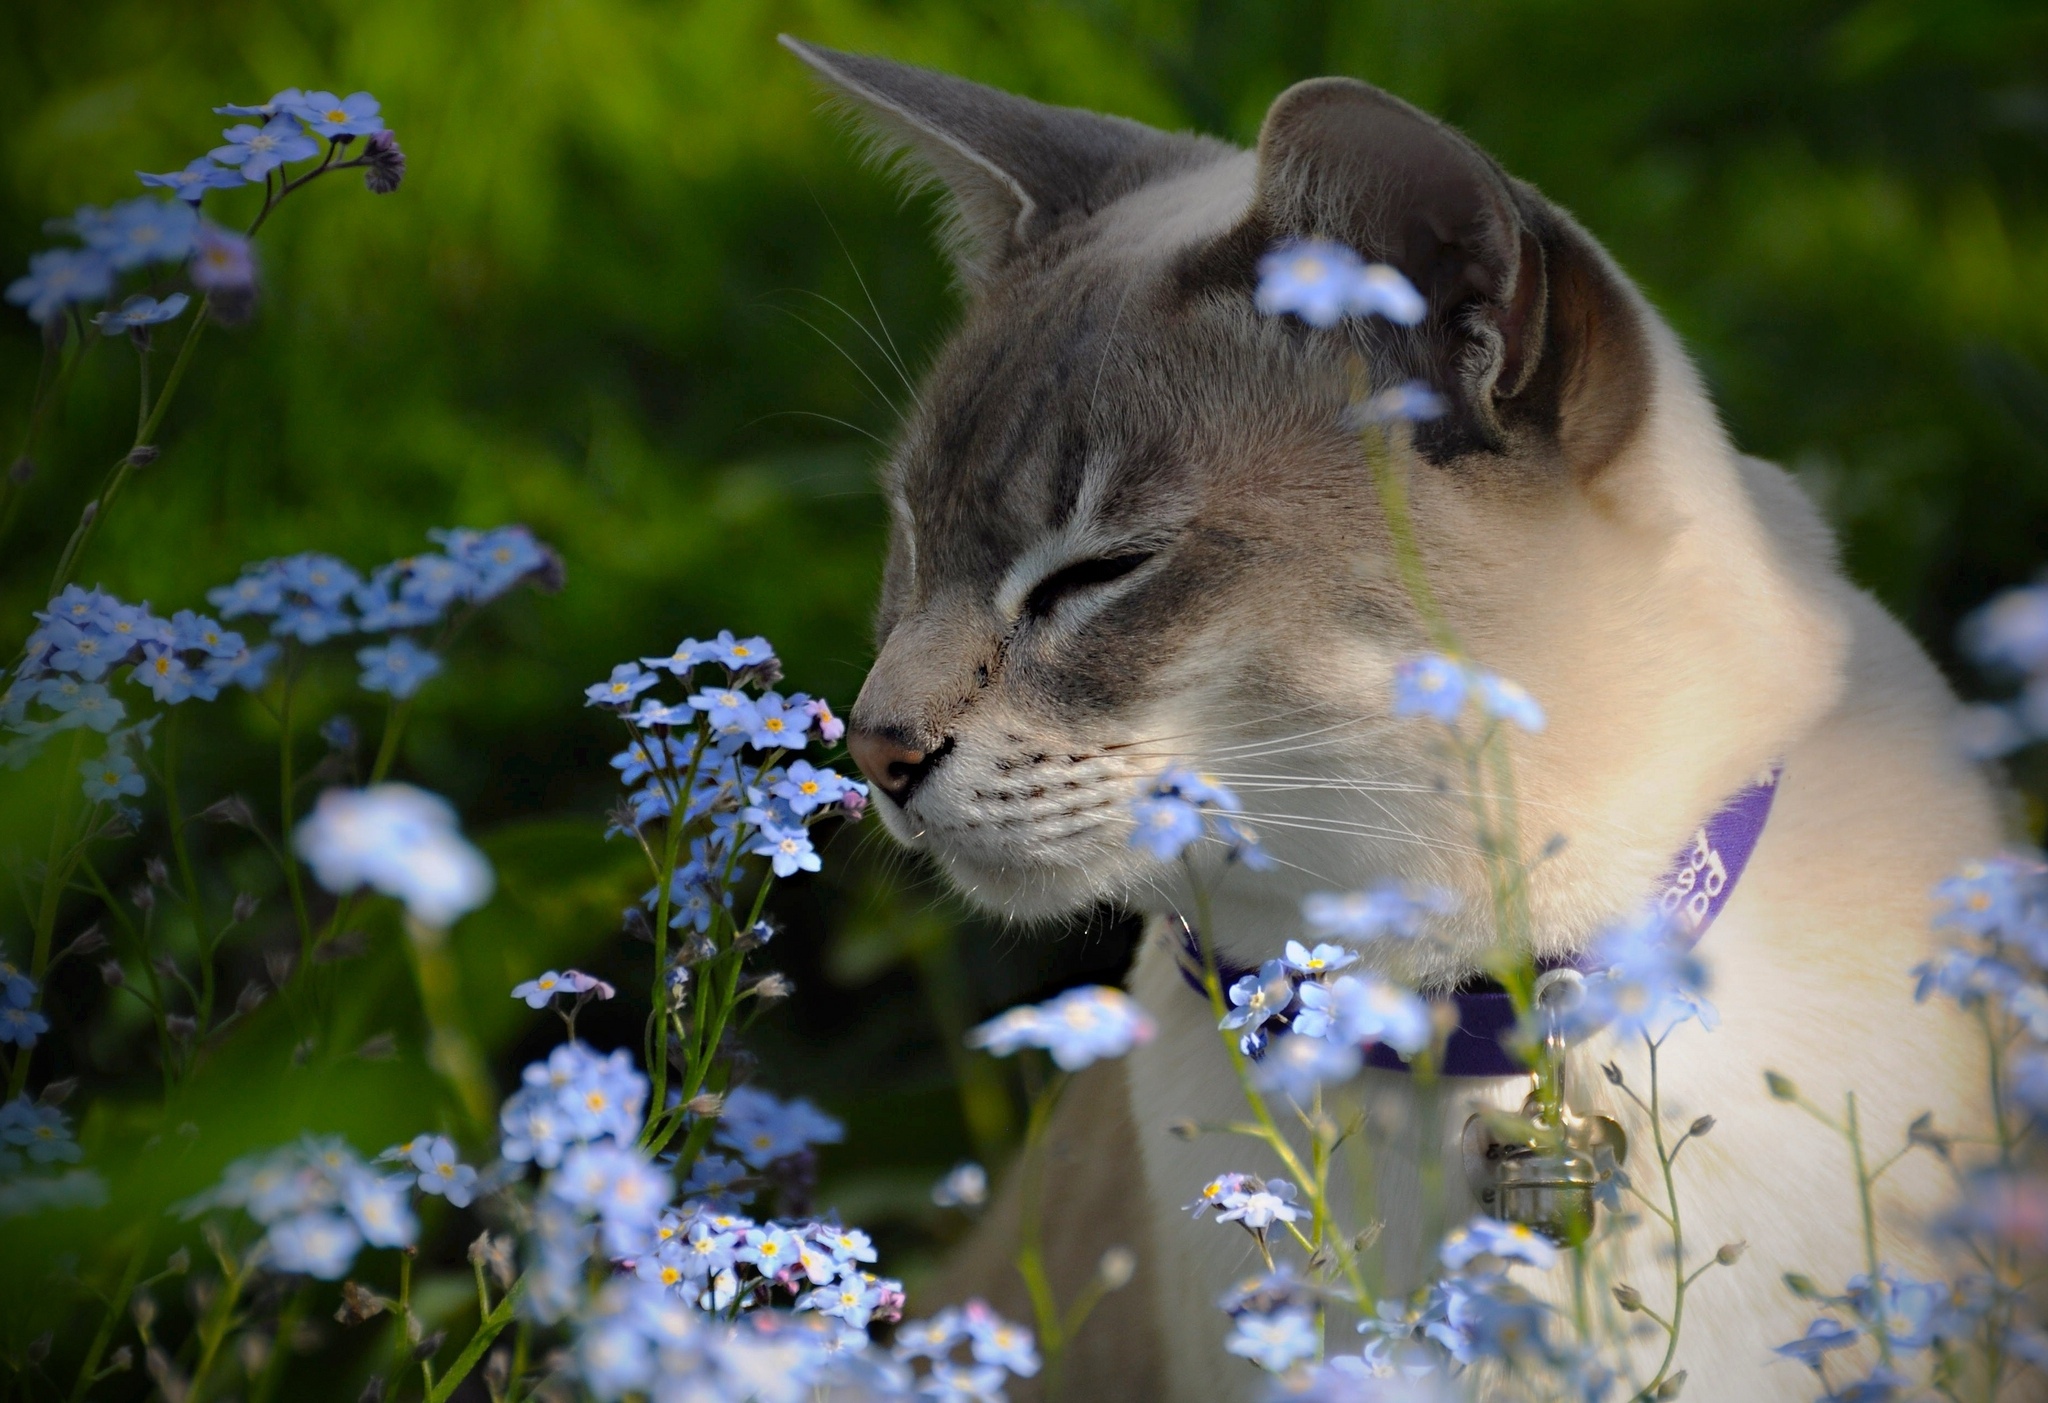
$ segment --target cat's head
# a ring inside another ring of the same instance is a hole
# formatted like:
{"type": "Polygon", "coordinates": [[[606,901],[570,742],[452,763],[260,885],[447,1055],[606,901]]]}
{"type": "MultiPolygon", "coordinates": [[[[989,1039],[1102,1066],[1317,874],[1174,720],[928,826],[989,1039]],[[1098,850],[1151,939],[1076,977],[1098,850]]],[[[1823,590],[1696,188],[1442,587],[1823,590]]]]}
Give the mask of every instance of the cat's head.
{"type": "MultiPolygon", "coordinates": [[[[931,854],[967,896],[1015,916],[1055,914],[1106,898],[1145,904],[1159,869],[1130,848],[1129,803],[1142,779],[1179,760],[1217,773],[1247,793],[1286,883],[1343,884],[1408,840],[1428,791],[1427,736],[1388,717],[1393,662],[1426,645],[1418,617],[1391,566],[1387,524],[1346,408],[1371,384],[1423,379],[1448,401],[1447,413],[1395,436],[1446,602],[1478,645],[1514,627],[1492,597],[1561,514],[1579,509],[1639,430],[1653,392],[1652,356],[1639,299],[1570,220],[1450,128],[1363,82],[1326,78],[1292,87],[1272,104],[1256,151],[1027,100],[925,70],[788,42],[889,151],[944,187],[951,217],[946,238],[968,298],[965,317],[921,384],[885,473],[894,527],[877,622],[879,656],[851,713],[851,747],[892,833],[931,854]],[[1360,320],[1323,332],[1254,309],[1257,263],[1278,241],[1330,237],[1400,269],[1428,299],[1428,314],[1413,328],[1360,320]],[[1381,832],[1352,796],[1289,792],[1290,776],[1332,772],[1389,778],[1381,832]]],[[[1451,862],[1449,847],[1432,839],[1418,853],[1451,862]]]]}

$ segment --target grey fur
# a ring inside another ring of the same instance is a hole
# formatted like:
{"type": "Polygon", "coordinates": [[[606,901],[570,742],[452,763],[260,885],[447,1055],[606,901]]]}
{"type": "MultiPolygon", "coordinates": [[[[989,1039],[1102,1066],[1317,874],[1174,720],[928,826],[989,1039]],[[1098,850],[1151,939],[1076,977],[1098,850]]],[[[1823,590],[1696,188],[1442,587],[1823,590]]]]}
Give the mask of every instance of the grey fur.
{"type": "Polygon", "coordinates": [[[1380,384],[1422,373],[1455,401],[1455,412],[1418,433],[1411,450],[1458,475],[1490,510],[1523,511],[1598,470],[1639,418],[1650,366],[1626,296],[1590,239],[1450,129],[1367,85],[1333,78],[1300,85],[1274,103],[1256,161],[1226,144],[1042,104],[881,59],[833,53],[784,39],[849,106],[945,184],[968,242],[961,256],[972,296],[964,323],[935,360],[885,474],[896,523],[876,627],[881,654],[850,716],[853,726],[923,757],[929,784],[883,812],[902,837],[925,844],[969,894],[1013,914],[1041,914],[1130,892],[1122,803],[1134,779],[1170,752],[1198,758],[1240,734],[1149,736],[1155,718],[1292,714],[1299,725],[1325,629],[1367,634],[1406,650],[1422,638],[1413,610],[1385,570],[1360,570],[1360,556],[1384,560],[1384,526],[1354,438],[1341,424],[1359,354],[1380,384]],[[1430,317],[1412,332],[1375,323],[1324,333],[1252,309],[1255,262],[1277,240],[1310,233],[1335,237],[1403,267],[1431,299],[1430,317]],[[1122,577],[1046,599],[1067,566],[1148,555],[1122,577]],[[1213,645],[1219,633],[1270,640],[1250,656],[1213,645]]]}

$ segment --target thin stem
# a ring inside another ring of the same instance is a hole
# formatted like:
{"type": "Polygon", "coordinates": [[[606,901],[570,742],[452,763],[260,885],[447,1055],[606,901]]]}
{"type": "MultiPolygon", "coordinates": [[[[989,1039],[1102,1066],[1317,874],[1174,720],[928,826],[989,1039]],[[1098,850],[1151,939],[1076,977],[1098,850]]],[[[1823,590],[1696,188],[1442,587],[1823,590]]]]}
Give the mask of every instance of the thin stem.
{"type": "Polygon", "coordinates": [[[1052,1112],[1067,1082],[1065,1073],[1056,1073],[1033,1100],[1019,1170],[1022,1180],[1020,1187],[1019,1244],[1015,1265],[1024,1280],[1035,1317],[1046,1374],[1045,1396],[1050,1402],[1060,1398],[1065,1340],[1062,1318],[1044,1268],[1042,1236],[1044,1138],[1052,1112]]]}
{"type": "MultiPolygon", "coordinates": [[[[1854,1092],[1848,1092],[1846,1098],[1845,1136],[1850,1145],[1857,1182],[1868,1279],[1874,1293],[1879,1290],[1880,1274],[1872,1186],[1875,1178],[1868,1171],[1861,1137],[1857,1100],[1854,1092]]],[[[1873,1320],[1867,1322],[1876,1341],[1881,1359],[1888,1366],[1892,1363],[1893,1354],[1886,1321],[1880,1311],[1873,1320]]]]}
{"type": "MultiPolygon", "coordinates": [[[[426,1403],[444,1403],[474,1369],[492,1343],[512,1319],[526,1288],[526,1278],[522,1276],[517,1279],[497,1306],[480,1320],[477,1330],[444,1374],[432,1386],[426,1396],[426,1403]]],[[[524,1336],[522,1331],[521,1340],[523,1353],[524,1336]]]]}
{"type": "Polygon", "coordinates": [[[282,677],[279,709],[279,737],[280,853],[287,885],[301,937],[300,964],[302,971],[310,967],[314,949],[313,930],[308,911],[299,865],[290,848],[295,813],[294,699],[298,657],[298,643],[289,641],[282,677]]]}
{"type": "Polygon", "coordinates": [[[113,1331],[135,1289],[150,1246],[155,1223],[145,1218],[141,1231],[141,1237],[129,1259],[113,1295],[109,1298],[101,1321],[83,1359],[70,1396],[71,1403],[81,1403],[94,1380],[100,1360],[111,1339],[113,1331]]]}
{"type": "Polygon", "coordinates": [[[1674,1359],[1682,1326],[1688,1280],[1684,1264],[1684,1238],[1671,1155],[1666,1151],[1661,1114],[1661,1090],[1658,1062],[1659,1046],[1654,1040],[1644,1039],[1648,1045],[1652,1136],[1666,1192],[1668,1223],[1672,1238],[1674,1297],[1670,1321],[1664,1327],[1667,1333],[1667,1348],[1654,1376],[1638,1396],[1651,1396],[1666,1381],[1674,1359]]]}

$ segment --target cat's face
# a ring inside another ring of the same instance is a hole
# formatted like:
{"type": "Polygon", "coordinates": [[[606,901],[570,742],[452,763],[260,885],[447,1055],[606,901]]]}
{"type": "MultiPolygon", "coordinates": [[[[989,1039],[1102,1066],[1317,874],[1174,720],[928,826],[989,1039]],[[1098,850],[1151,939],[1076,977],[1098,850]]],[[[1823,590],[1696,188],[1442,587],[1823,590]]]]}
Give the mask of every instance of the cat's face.
{"type": "MultiPolygon", "coordinates": [[[[1276,104],[1259,155],[1035,104],[892,64],[799,50],[885,129],[905,136],[952,186],[970,310],[923,383],[885,475],[894,525],[877,626],[879,656],[851,713],[850,745],[892,834],[931,855],[968,897],[1011,916],[1057,915],[1106,898],[1146,906],[1159,866],[1130,847],[1130,804],[1143,781],[1175,762],[1214,772],[1246,793],[1263,835],[1285,860],[1271,882],[1318,885],[1357,879],[1358,843],[1332,843],[1331,814],[1347,803],[1289,789],[1290,776],[1335,770],[1419,780],[1426,767],[1415,728],[1389,724],[1386,685],[1395,659],[1424,645],[1419,623],[1388,562],[1387,529],[1356,434],[1343,419],[1362,382],[1425,377],[1453,401],[1450,415],[1394,439],[1402,461],[1457,488],[1456,512],[1493,524],[1533,510],[1591,465],[1560,400],[1570,357],[1589,354],[1553,333],[1575,232],[1449,132],[1361,85],[1297,89],[1276,104]],[[1403,266],[1431,300],[1431,316],[1414,331],[1358,324],[1326,333],[1257,313],[1251,300],[1256,259],[1279,237],[1329,233],[1403,266]],[[1394,147],[1356,202],[1332,196],[1346,158],[1319,149],[1361,117],[1366,140],[1394,147]],[[1411,187],[1432,198],[1418,214],[1376,188],[1405,161],[1411,187]]],[[[1484,550],[1491,525],[1467,536],[1467,549],[1484,550]]]]}

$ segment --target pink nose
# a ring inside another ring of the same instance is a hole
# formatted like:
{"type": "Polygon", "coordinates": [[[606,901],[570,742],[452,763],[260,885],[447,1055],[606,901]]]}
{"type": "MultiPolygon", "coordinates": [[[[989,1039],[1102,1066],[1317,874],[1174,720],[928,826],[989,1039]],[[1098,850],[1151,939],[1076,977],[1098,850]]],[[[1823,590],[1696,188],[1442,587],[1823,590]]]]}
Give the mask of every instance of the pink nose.
{"type": "Polygon", "coordinates": [[[899,806],[907,804],[913,792],[931,770],[936,757],[908,746],[892,734],[856,726],[848,733],[848,749],[857,766],[873,785],[899,806]]]}

